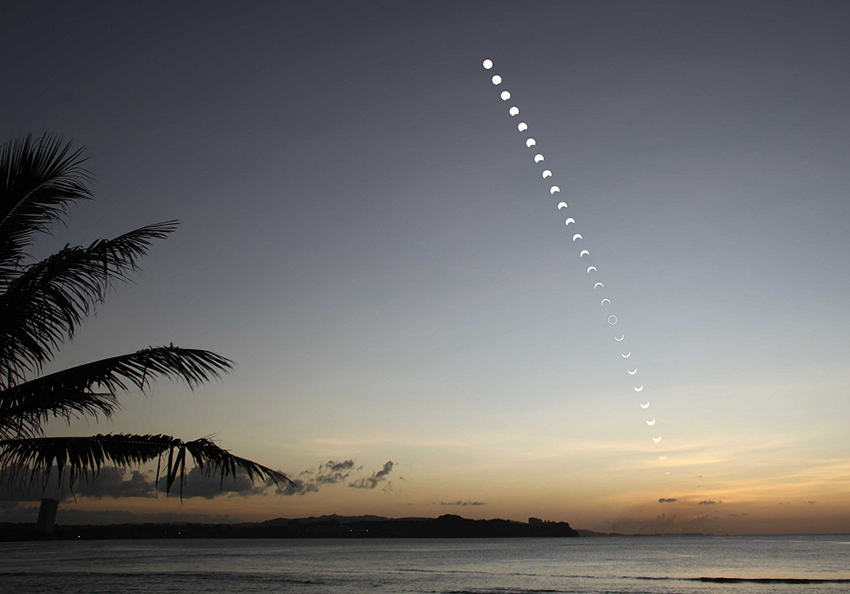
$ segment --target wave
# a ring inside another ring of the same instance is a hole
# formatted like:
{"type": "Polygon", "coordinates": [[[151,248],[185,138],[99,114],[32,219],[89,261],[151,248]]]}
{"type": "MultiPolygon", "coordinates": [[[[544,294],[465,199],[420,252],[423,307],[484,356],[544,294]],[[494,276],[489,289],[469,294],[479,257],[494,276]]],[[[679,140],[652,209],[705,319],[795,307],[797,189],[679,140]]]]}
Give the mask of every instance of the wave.
{"type": "Polygon", "coordinates": [[[208,581],[218,582],[231,580],[242,582],[271,582],[283,584],[306,585],[327,585],[329,580],[316,578],[313,579],[283,576],[275,573],[259,572],[204,572],[182,571],[165,572],[155,571],[88,571],[84,570],[60,571],[47,570],[38,572],[26,571],[0,571],[0,578],[11,577],[33,577],[45,578],[68,577],[82,579],[123,579],[127,580],[141,578],[149,581],[154,580],[167,580],[172,582],[190,580],[201,582],[208,581]]]}
{"type": "Polygon", "coordinates": [[[542,589],[478,589],[474,590],[453,590],[444,592],[443,594],[539,594],[552,593],[557,594],[563,592],[562,590],[542,589]]]}
{"type": "MultiPolygon", "coordinates": [[[[715,583],[750,583],[773,584],[842,584],[846,583],[850,584],[850,578],[799,578],[765,577],[754,578],[746,577],[661,577],[637,576],[631,579],[662,581],[683,581],[715,583]]],[[[627,575],[622,577],[629,579],[627,575]]]]}
{"type": "Polygon", "coordinates": [[[834,583],[850,583],[850,579],[838,578],[830,579],[832,578],[750,578],[706,577],[694,578],[690,581],[718,583],[739,583],[743,582],[752,583],[762,583],[771,584],[775,583],[782,584],[811,584],[834,583]]]}

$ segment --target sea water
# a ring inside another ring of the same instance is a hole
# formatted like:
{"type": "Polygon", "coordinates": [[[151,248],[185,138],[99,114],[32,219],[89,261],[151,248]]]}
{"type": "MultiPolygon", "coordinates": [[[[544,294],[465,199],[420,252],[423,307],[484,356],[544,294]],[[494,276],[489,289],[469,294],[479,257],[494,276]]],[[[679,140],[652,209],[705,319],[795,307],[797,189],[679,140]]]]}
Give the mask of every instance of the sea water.
{"type": "Polygon", "coordinates": [[[762,537],[650,537],[479,539],[347,539],[309,540],[255,539],[119,540],[0,543],[0,593],[61,592],[73,593],[208,592],[240,594],[275,592],[373,594],[379,593],[478,594],[574,593],[694,593],[850,592],[850,536],[770,536],[762,537]]]}

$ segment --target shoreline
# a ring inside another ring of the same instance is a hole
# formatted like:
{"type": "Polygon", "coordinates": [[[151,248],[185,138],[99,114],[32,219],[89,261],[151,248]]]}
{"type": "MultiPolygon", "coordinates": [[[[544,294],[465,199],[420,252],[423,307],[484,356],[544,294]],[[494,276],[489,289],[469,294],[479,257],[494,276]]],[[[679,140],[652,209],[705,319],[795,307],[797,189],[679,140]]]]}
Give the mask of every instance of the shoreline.
{"type": "Polygon", "coordinates": [[[253,523],[235,523],[231,524],[178,522],[67,525],[57,524],[51,534],[39,533],[35,523],[0,523],[0,542],[74,540],[173,539],[199,538],[204,539],[385,539],[411,538],[415,539],[458,538],[578,538],[603,539],[621,537],[632,538],[735,537],[850,536],[846,533],[812,534],[749,534],[745,535],[698,533],[669,533],[635,534],[605,533],[582,529],[576,531],[567,522],[545,522],[533,518],[527,523],[499,519],[473,520],[451,515],[434,518],[385,518],[374,516],[334,516],[289,519],[281,518],[253,523]]]}

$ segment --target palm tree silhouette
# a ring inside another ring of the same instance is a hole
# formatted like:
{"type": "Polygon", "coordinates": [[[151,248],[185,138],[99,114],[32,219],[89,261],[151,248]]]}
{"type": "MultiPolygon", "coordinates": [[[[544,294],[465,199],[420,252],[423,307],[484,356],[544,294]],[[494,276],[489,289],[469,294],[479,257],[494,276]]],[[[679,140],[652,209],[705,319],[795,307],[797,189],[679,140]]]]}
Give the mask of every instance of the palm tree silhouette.
{"type": "Polygon", "coordinates": [[[156,376],[181,379],[193,388],[230,370],[233,362],[213,352],[169,346],[151,347],[41,376],[43,367],[104,298],[108,287],[117,281],[127,281],[154,240],[166,238],[178,225],[172,220],[139,228],[115,238],[98,240],[87,247],[69,246],[40,261],[29,263],[27,251],[38,233],[49,233],[52,224],[64,223],[70,205],[92,197],[86,184],[92,176],[83,166],[82,149],[72,150],[71,144],[49,135],[34,140],[30,134],[0,146],[0,466],[10,480],[47,482],[53,471],[63,485],[93,479],[106,463],[127,467],[157,460],[157,485],[162,470],[167,493],[178,483],[181,499],[185,482],[187,455],[206,474],[224,478],[244,471],[252,481],[291,482],[284,474],[224,450],[208,437],[187,441],[168,435],[101,434],[82,437],[45,437],[44,424],[53,417],[62,419],[111,417],[118,407],[117,393],[134,386],[144,391],[156,376]]]}

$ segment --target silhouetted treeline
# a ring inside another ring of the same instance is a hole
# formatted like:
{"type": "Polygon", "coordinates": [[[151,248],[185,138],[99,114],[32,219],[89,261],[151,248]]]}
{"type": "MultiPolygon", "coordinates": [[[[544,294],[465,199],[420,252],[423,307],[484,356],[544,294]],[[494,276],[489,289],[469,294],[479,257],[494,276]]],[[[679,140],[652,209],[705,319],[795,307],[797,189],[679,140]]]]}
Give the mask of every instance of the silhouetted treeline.
{"type": "Polygon", "coordinates": [[[543,522],[525,523],[499,519],[473,520],[454,515],[445,515],[438,518],[414,518],[392,519],[369,517],[365,519],[329,517],[288,520],[282,519],[250,524],[141,524],[56,526],[51,537],[37,535],[32,524],[0,524],[0,540],[65,539],[190,538],[469,538],[492,537],[580,537],[566,522],[543,522]]]}

